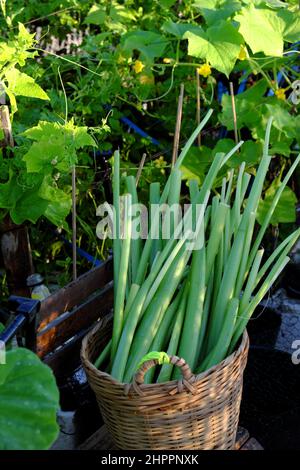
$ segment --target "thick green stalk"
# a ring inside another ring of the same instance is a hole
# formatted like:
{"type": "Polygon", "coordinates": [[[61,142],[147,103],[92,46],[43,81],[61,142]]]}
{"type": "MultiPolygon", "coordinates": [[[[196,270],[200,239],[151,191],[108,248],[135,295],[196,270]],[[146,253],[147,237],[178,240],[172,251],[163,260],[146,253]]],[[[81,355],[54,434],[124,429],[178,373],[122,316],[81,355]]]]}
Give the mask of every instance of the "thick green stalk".
{"type": "Polygon", "coordinates": [[[234,334],[231,342],[230,349],[231,353],[234,349],[245,328],[255,309],[272,286],[290,259],[289,257],[280,256],[268,275],[265,280],[258,292],[253,298],[248,306],[245,311],[241,312],[241,314],[238,318],[236,324],[234,334]]]}
{"type": "Polygon", "coordinates": [[[206,284],[205,279],[206,255],[205,244],[202,248],[193,252],[190,273],[190,287],[185,319],[182,332],[179,349],[179,356],[184,358],[193,371],[197,360],[197,349],[202,319],[203,307],[205,296],[206,284]]]}
{"type": "Polygon", "coordinates": [[[207,250],[206,263],[207,267],[206,272],[206,284],[210,277],[211,273],[215,260],[217,254],[220,249],[220,244],[222,239],[222,235],[224,231],[226,217],[229,210],[229,206],[221,202],[214,211],[214,216],[212,213],[210,236],[208,241],[207,250]]]}
{"type": "Polygon", "coordinates": [[[226,192],[225,201],[226,204],[230,204],[231,195],[233,182],[234,172],[233,168],[229,173],[229,179],[226,192]]]}
{"type": "MultiPolygon", "coordinates": [[[[155,238],[154,239],[152,244],[150,260],[151,266],[153,263],[157,252],[162,250],[161,229],[160,222],[156,227],[156,233],[153,234],[155,238]]],[[[160,183],[156,182],[150,184],[149,201],[150,199],[150,208],[160,203],[160,183]]],[[[151,229],[151,227],[148,228],[151,229]]],[[[149,222],[150,224],[150,219],[149,222]]]]}
{"type": "Polygon", "coordinates": [[[199,362],[204,355],[205,351],[205,339],[207,335],[207,331],[209,316],[211,309],[213,293],[214,281],[214,269],[213,267],[206,291],[203,310],[201,326],[198,340],[197,351],[197,361],[196,368],[199,364],[199,362]]]}
{"type": "Polygon", "coordinates": [[[267,271],[272,265],[275,260],[280,256],[286,256],[290,251],[300,236],[300,228],[299,228],[290,235],[276,248],[272,254],[265,263],[259,272],[256,279],[255,286],[256,287],[259,283],[267,271]]]}
{"type": "Polygon", "coordinates": [[[111,350],[112,340],[110,340],[104,348],[94,363],[95,367],[99,369],[103,362],[109,358],[111,350]]]}
{"type": "Polygon", "coordinates": [[[124,196],[124,240],[122,244],[120,264],[120,270],[118,280],[116,298],[114,307],[113,328],[112,340],[111,355],[111,361],[113,361],[116,352],[122,329],[123,323],[123,317],[125,296],[129,263],[130,254],[131,236],[131,196],[129,193],[124,196]]]}
{"type": "MultiPolygon", "coordinates": [[[[199,133],[203,128],[209,119],[214,110],[210,109],[204,118],[199,124],[196,129],[186,143],[179,156],[175,164],[174,168],[179,169],[183,162],[189,150],[193,144],[196,138],[199,133]]],[[[136,284],[141,285],[145,277],[146,272],[146,268],[151,252],[153,241],[150,235],[145,242],[137,275],[135,282],[136,284]]],[[[167,181],[160,199],[160,204],[164,204],[167,200],[170,188],[170,176],[167,181]]],[[[207,191],[206,190],[202,196],[204,201],[207,191]]],[[[159,218],[154,215],[155,219],[159,218]]]]}
{"type": "Polygon", "coordinates": [[[213,349],[205,359],[201,365],[197,373],[202,372],[219,363],[226,358],[227,352],[230,345],[233,333],[237,315],[239,304],[239,300],[236,298],[232,298],[229,303],[227,311],[225,315],[225,318],[221,333],[213,349]]]}
{"type": "Polygon", "coordinates": [[[283,191],[292,175],[297,167],[300,161],[300,154],[299,154],[283,180],[280,185],[276,192],[271,205],[265,217],[262,225],[257,235],[248,260],[248,270],[251,265],[258,249],[260,245],[266,230],[271,220],[273,214],[281,196],[283,191]]]}
{"type": "MultiPolygon", "coordinates": [[[[177,313],[175,323],[173,327],[170,340],[167,351],[167,355],[176,355],[178,350],[179,343],[185,316],[186,306],[188,295],[189,284],[187,281],[186,283],[181,296],[180,303],[177,313]]],[[[173,366],[165,363],[162,367],[157,380],[158,383],[166,382],[170,380],[172,375],[173,370],[173,366]]]]}
{"type": "Polygon", "coordinates": [[[118,285],[119,271],[121,252],[120,226],[120,155],[118,150],[114,152],[113,173],[113,194],[114,216],[115,218],[113,228],[114,226],[113,251],[113,260],[114,282],[114,303],[116,300],[116,295],[117,291],[116,286],[118,285]]]}
{"type": "MultiPolygon", "coordinates": [[[[131,278],[132,280],[136,279],[137,272],[138,266],[140,259],[142,247],[142,243],[141,236],[137,237],[139,238],[133,238],[131,242],[131,258],[130,256],[131,278]]],[[[126,177],[126,182],[128,191],[131,195],[132,199],[132,203],[136,208],[139,201],[138,202],[138,197],[136,187],[136,181],[135,176],[131,175],[126,177]]],[[[134,213],[132,220],[132,234],[140,232],[140,236],[141,234],[141,218],[139,213],[134,213]]]]}
{"type": "MultiPolygon", "coordinates": [[[[171,173],[170,182],[170,189],[168,197],[168,203],[169,207],[175,209],[170,215],[170,221],[169,227],[171,236],[174,232],[174,228],[178,226],[179,214],[178,212],[180,200],[181,187],[182,173],[180,170],[174,168],[171,173]]],[[[164,219],[168,222],[166,218],[164,219]]]]}
{"type": "Polygon", "coordinates": [[[251,296],[255,288],[256,280],[258,272],[262,259],[264,253],[264,249],[258,251],[255,258],[248,277],[244,292],[243,292],[240,304],[239,313],[242,316],[243,312],[247,307],[251,298],[251,296]]]}
{"type": "MultiPolygon", "coordinates": [[[[183,293],[179,291],[174,299],[168,308],[164,315],[159,328],[148,351],[163,351],[166,345],[169,341],[174,327],[174,319],[176,319],[177,312],[180,302],[183,293]]],[[[153,383],[153,377],[155,372],[155,368],[151,368],[145,377],[144,383],[153,383]]]]}
{"type": "Polygon", "coordinates": [[[235,288],[235,292],[234,296],[239,298],[245,279],[246,275],[248,274],[246,270],[247,268],[247,262],[251,246],[251,244],[255,223],[255,213],[253,212],[249,214],[248,228],[247,233],[245,239],[243,250],[243,254],[239,268],[239,270],[235,288]]]}
{"type": "Polygon", "coordinates": [[[190,252],[184,246],[177,256],[176,260],[171,267],[168,274],[163,280],[152,302],[146,311],[134,336],[124,376],[124,381],[127,382],[131,381],[133,375],[141,358],[147,353],[160,325],[160,322],[182,278],[183,273],[190,256],[190,252]]]}

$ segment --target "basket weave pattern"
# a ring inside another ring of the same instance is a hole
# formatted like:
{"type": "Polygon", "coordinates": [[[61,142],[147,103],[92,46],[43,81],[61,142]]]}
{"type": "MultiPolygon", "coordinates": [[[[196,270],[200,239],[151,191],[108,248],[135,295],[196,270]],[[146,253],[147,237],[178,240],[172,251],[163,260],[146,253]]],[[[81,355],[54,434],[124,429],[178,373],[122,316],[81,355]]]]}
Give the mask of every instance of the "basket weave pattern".
{"type": "Polygon", "coordinates": [[[135,376],[132,384],[122,384],[107,373],[97,370],[92,364],[111,337],[111,316],[103,319],[83,340],[81,357],[89,382],[95,394],[105,423],[117,448],[124,450],[187,450],[234,449],[238,423],[243,380],[243,374],[246,364],[249,345],[248,334],[244,333],[240,346],[234,353],[219,364],[198,376],[193,375],[184,360],[175,356],[171,356],[171,362],[181,368],[183,379],[160,384],[143,384],[144,373],[151,367],[155,365],[155,361],[147,361],[135,376]]]}

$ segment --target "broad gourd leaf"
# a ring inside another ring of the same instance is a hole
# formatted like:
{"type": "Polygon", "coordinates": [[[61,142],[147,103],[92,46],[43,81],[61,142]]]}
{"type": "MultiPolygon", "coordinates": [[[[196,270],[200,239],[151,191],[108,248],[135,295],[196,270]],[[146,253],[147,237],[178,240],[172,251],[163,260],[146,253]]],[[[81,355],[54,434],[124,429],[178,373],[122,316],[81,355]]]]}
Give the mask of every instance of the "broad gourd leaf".
{"type": "MultiPolygon", "coordinates": [[[[296,218],[296,205],[297,199],[293,191],[289,187],[285,187],[278,203],[275,210],[270,223],[274,225],[280,223],[291,223],[295,222],[296,218]]],[[[278,182],[274,181],[268,190],[266,191],[264,199],[260,200],[257,212],[256,218],[261,226],[271,205],[276,191],[278,187],[278,182]]]]}
{"type": "Polygon", "coordinates": [[[241,9],[241,2],[236,0],[217,0],[207,1],[197,0],[193,5],[196,9],[200,11],[204,17],[207,25],[209,26],[217,23],[220,21],[225,20],[232,16],[233,14],[241,9]]]}
{"type": "Polygon", "coordinates": [[[34,98],[38,98],[42,100],[49,100],[48,96],[41,87],[37,84],[33,78],[15,68],[12,68],[7,71],[5,75],[8,83],[9,91],[17,96],[21,95],[22,96],[34,98]]]}
{"type": "Polygon", "coordinates": [[[188,31],[193,32],[194,30],[196,34],[199,29],[199,26],[188,23],[176,23],[170,20],[167,20],[162,26],[162,30],[163,32],[168,33],[175,36],[180,39],[182,39],[185,33],[188,31]]]}
{"type": "MultiPolygon", "coordinates": [[[[229,167],[234,168],[238,167],[242,162],[245,162],[247,167],[255,166],[260,160],[262,155],[262,151],[263,151],[261,142],[255,142],[251,140],[247,140],[249,141],[244,142],[241,148],[240,147],[240,152],[235,153],[228,161],[227,163],[229,167]]],[[[231,149],[233,148],[236,142],[232,141],[231,149]]]]}
{"type": "Polygon", "coordinates": [[[209,27],[205,32],[200,26],[197,32],[186,32],[183,37],[188,39],[188,51],[189,55],[205,59],[213,67],[224,74],[228,77],[234,66],[240,50],[240,46],[244,42],[242,37],[233,25],[228,22],[222,21],[218,25],[209,27]]]}
{"type": "Polygon", "coordinates": [[[50,173],[54,168],[63,172],[68,172],[75,163],[77,159],[75,150],[89,145],[96,146],[95,142],[92,137],[88,134],[88,128],[83,126],[79,127],[74,126],[73,120],[64,125],[54,122],[40,121],[37,126],[25,131],[22,135],[30,139],[35,141],[22,159],[26,162],[27,172],[38,172],[42,170],[45,173],[50,173]]]}
{"type": "Polygon", "coordinates": [[[56,422],[56,413],[59,408],[59,395],[54,376],[50,368],[43,364],[35,354],[26,349],[20,348],[6,352],[6,364],[0,365],[0,450],[39,450],[48,449],[57,437],[59,428],[56,422]]]}
{"type": "Polygon", "coordinates": [[[298,124],[298,119],[294,116],[289,113],[289,108],[285,108],[283,105],[277,104],[266,104],[265,107],[267,111],[267,117],[273,116],[273,127],[284,133],[287,138],[297,138],[299,135],[300,125],[300,121],[298,124]]]}
{"type": "Polygon", "coordinates": [[[263,52],[265,55],[276,56],[281,56],[283,52],[283,30],[285,25],[283,20],[279,17],[277,12],[275,11],[263,8],[256,8],[252,3],[247,7],[245,7],[233,18],[240,24],[239,31],[243,36],[246,42],[250,47],[253,53],[263,52]]]}
{"type": "Polygon", "coordinates": [[[171,7],[175,4],[177,0],[160,0],[160,5],[166,8],[170,8],[171,7]]]}
{"type": "Polygon", "coordinates": [[[203,146],[199,147],[193,146],[189,151],[184,160],[184,164],[180,168],[181,172],[182,170],[183,179],[196,179],[200,185],[204,179],[206,172],[210,165],[212,161],[213,157],[211,149],[207,147],[203,146]]]}
{"type": "Polygon", "coordinates": [[[106,16],[106,10],[104,6],[93,5],[89,11],[89,12],[84,21],[84,23],[89,24],[101,25],[105,22],[106,16]]]}
{"type": "Polygon", "coordinates": [[[279,12],[278,13],[279,17],[283,20],[284,24],[283,31],[283,36],[285,41],[292,43],[294,42],[298,42],[300,37],[300,10],[292,12],[288,10],[283,10],[279,12]]]}
{"type": "Polygon", "coordinates": [[[169,42],[166,38],[159,34],[151,31],[146,31],[138,30],[126,34],[122,37],[122,41],[121,46],[125,53],[132,55],[133,51],[136,50],[140,51],[142,60],[153,62],[155,57],[161,57],[169,42]]]}
{"type": "MultiPolygon", "coordinates": [[[[260,121],[260,115],[259,106],[261,106],[263,102],[263,98],[268,86],[266,81],[263,79],[245,91],[235,96],[235,102],[237,118],[237,125],[239,129],[245,126],[251,127],[260,121]]],[[[223,94],[222,101],[222,113],[219,114],[219,119],[222,124],[227,127],[228,130],[233,130],[234,128],[232,104],[230,95],[223,94]]]]}
{"type": "Polygon", "coordinates": [[[35,224],[39,218],[44,215],[48,205],[47,201],[46,201],[39,197],[36,190],[27,190],[16,202],[15,206],[11,209],[10,214],[12,219],[15,224],[21,224],[25,221],[29,221],[35,224]]]}

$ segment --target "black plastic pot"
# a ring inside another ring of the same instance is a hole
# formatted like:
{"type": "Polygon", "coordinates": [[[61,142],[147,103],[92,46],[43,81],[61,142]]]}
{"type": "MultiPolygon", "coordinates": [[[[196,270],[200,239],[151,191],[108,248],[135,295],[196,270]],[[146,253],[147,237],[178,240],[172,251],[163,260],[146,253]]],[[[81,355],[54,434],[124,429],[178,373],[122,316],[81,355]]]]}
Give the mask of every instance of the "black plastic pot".
{"type": "Polygon", "coordinates": [[[71,372],[57,378],[57,383],[60,393],[60,403],[61,409],[58,414],[58,421],[60,428],[60,433],[58,438],[52,448],[58,450],[70,450],[75,449],[99,428],[103,422],[95,397],[88,383],[83,367],[79,366],[71,372]]]}
{"type": "Polygon", "coordinates": [[[284,450],[291,449],[300,450],[300,363],[298,366],[293,364],[289,353],[277,350],[260,347],[250,347],[247,367],[244,376],[244,387],[240,417],[240,424],[249,430],[250,434],[256,437],[266,450],[284,450]]]}
{"type": "Polygon", "coordinates": [[[241,409],[240,424],[249,430],[250,434],[256,437],[265,449],[275,450],[295,449],[300,450],[300,365],[293,364],[292,355],[295,351],[294,340],[300,340],[300,303],[294,299],[289,299],[282,288],[269,301],[269,305],[273,305],[274,309],[259,307],[247,327],[250,339],[250,348],[247,365],[244,376],[244,388],[241,409]]]}

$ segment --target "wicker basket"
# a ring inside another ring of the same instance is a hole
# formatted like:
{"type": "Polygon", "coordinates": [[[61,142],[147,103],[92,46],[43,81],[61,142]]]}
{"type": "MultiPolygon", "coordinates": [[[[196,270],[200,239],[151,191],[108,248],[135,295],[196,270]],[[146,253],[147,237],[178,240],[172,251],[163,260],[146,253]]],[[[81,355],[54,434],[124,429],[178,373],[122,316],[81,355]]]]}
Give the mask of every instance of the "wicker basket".
{"type": "Polygon", "coordinates": [[[104,421],[116,447],[123,450],[190,450],[233,449],[237,430],[243,381],[243,372],[246,365],[249,343],[248,335],[245,331],[238,349],[231,355],[216,366],[196,376],[192,374],[189,367],[184,360],[175,356],[171,356],[171,362],[181,368],[183,378],[178,381],[171,381],[161,384],[143,384],[144,375],[149,368],[155,365],[155,361],[147,361],[136,374],[132,384],[122,384],[107,373],[97,370],[92,364],[111,337],[111,316],[102,320],[83,340],[81,357],[89,382],[96,396],[104,421]]]}

